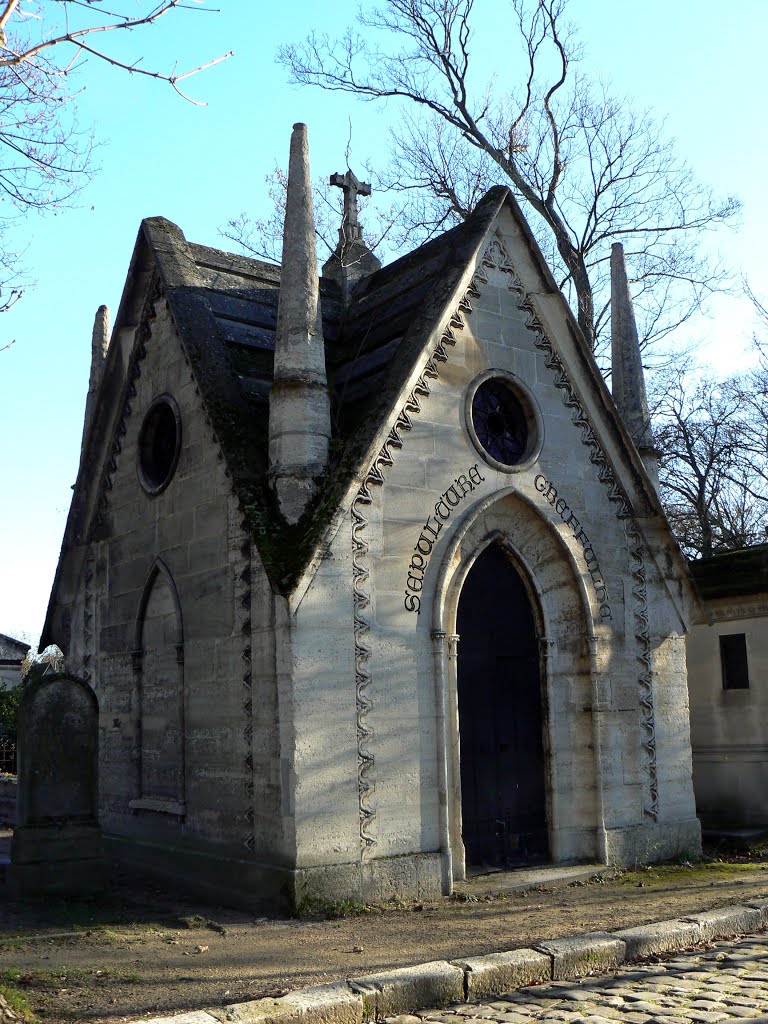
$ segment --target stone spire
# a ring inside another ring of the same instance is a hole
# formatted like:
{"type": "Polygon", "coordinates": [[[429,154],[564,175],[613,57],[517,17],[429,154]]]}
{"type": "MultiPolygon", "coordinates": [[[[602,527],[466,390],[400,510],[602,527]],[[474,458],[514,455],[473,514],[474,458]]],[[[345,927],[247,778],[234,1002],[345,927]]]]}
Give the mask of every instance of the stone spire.
{"type": "Polygon", "coordinates": [[[282,514],[289,523],[297,522],[316,489],[316,481],[326,467],[330,434],[330,406],[327,385],[315,250],[315,231],[306,124],[294,124],[291,140],[284,228],[280,293],[278,307],[273,380],[269,398],[269,449],[270,477],[282,514]]]}
{"type": "Polygon", "coordinates": [[[371,185],[360,181],[349,168],[345,174],[336,173],[330,176],[329,183],[342,189],[344,197],[344,209],[337,247],[322,268],[322,277],[336,281],[340,284],[344,305],[348,303],[352,286],[356,281],[373,273],[381,268],[381,263],[369,249],[363,239],[361,226],[359,222],[357,195],[367,196],[371,194],[371,185]]]}
{"type": "Polygon", "coordinates": [[[110,324],[109,308],[105,305],[100,305],[96,313],[92,332],[91,347],[91,365],[85,411],[81,449],[84,444],[93,412],[96,394],[101,378],[109,344],[110,324]]]}
{"type": "Polygon", "coordinates": [[[639,452],[644,465],[654,485],[658,488],[658,450],[655,445],[649,413],[639,341],[631,296],[629,290],[622,243],[613,243],[611,253],[611,342],[612,364],[612,392],[616,405],[639,452]]]}

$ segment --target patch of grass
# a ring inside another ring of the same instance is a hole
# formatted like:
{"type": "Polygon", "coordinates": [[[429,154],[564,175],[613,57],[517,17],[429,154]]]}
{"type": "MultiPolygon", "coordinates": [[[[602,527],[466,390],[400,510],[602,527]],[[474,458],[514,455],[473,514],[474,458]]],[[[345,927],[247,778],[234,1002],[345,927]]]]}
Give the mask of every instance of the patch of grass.
{"type": "Polygon", "coordinates": [[[176,925],[183,928],[194,929],[208,929],[223,935],[227,934],[226,927],[218,923],[199,914],[192,914],[180,916],[176,919],[176,925]]]}
{"type": "Polygon", "coordinates": [[[372,912],[372,906],[354,900],[348,899],[329,901],[316,897],[305,896],[297,906],[296,917],[304,918],[337,919],[364,915],[372,912]]]}
{"type": "Polygon", "coordinates": [[[122,937],[119,933],[103,925],[99,924],[86,927],[73,926],[72,931],[63,934],[53,933],[49,937],[47,931],[41,932],[37,926],[26,929],[28,935],[15,933],[11,935],[0,934],[0,952],[25,951],[39,946],[42,941],[48,944],[54,943],[61,948],[79,944],[83,940],[94,937],[98,939],[100,944],[111,944],[120,941],[122,937]]]}
{"type": "Polygon", "coordinates": [[[639,867],[622,872],[618,878],[619,885],[634,886],[653,888],[671,884],[703,882],[708,884],[714,880],[736,880],[740,877],[744,878],[766,869],[763,863],[746,862],[712,861],[707,860],[695,863],[688,861],[682,863],[670,862],[639,867]]]}
{"type": "Polygon", "coordinates": [[[141,976],[138,972],[119,967],[107,966],[99,967],[95,966],[87,968],[71,968],[63,967],[51,969],[36,969],[28,970],[12,968],[0,971],[0,986],[5,985],[18,990],[24,989],[45,992],[55,991],[64,988],[84,988],[93,987],[101,983],[114,982],[130,983],[139,981],[141,976]]]}
{"type": "Polygon", "coordinates": [[[0,995],[12,1012],[23,1021],[29,1024],[35,1024],[39,1019],[33,1012],[26,996],[15,985],[9,984],[0,984],[0,995]]]}
{"type": "Polygon", "coordinates": [[[0,936],[0,952],[5,952],[24,951],[28,949],[29,943],[23,939],[15,938],[17,937],[7,938],[0,936]]]}
{"type": "Polygon", "coordinates": [[[208,922],[206,918],[199,914],[192,914],[180,916],[175,920],[178,926],[189,929],[201,929],[206,927],[208,922]]]}

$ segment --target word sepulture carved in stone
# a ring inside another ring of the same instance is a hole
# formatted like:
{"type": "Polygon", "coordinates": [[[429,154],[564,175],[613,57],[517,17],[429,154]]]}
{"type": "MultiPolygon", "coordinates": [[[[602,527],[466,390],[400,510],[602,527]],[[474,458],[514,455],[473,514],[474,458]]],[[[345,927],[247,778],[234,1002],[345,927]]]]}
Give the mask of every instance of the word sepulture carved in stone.
{"type": "Polygon", "coordinates": [[[434,544],[438,535],[456,507],[485,479],[480,473],[477,462],[466,474],[460,474],[449,488],[441,494],[440,499],[434,506],[434,514],[430,513],[417,540],[409,566],[404,601],[404,609],[419,614],[421,599],[419,595],[423,587],[423,581],[434,544]]]}

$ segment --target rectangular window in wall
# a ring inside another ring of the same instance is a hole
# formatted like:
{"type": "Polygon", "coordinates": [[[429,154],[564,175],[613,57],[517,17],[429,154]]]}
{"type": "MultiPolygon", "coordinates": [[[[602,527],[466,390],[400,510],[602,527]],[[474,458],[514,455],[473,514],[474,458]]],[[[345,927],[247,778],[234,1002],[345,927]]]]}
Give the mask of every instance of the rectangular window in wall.
{"type": "Polygon", "coordinates": [[[744,689],[749,688],[748,664],[747,658],[746,637],[744,633],[721,635],[719,639],[723,690],[744,689]]]}

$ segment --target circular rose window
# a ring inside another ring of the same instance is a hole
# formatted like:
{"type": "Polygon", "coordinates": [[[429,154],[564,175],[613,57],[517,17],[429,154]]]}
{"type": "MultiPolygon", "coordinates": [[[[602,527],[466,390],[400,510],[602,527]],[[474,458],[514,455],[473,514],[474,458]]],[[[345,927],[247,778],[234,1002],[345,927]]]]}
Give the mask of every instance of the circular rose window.
{"type": "Polygon", "coordinates": [[[527,466],[540,451],[542,438],[541,419],[535,400],[515,376],[499,371],[488,371],[474,382],[467,396],[467,425],[474,445],[489,464],[506,471],[513,471],[527,466]]]}
{"type": "Polygon", "coordinates": [[[177,404],[170,395],[161,395],[153,401],[142,423],[138,441],[138,474],[141,485],[149,494],[157,494],[166,488],[173,476],[179,458],[181,443],[181,430],[180,415],[177,404]]]}

